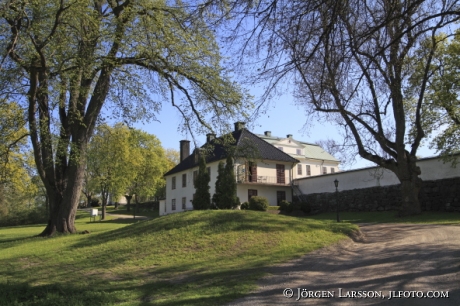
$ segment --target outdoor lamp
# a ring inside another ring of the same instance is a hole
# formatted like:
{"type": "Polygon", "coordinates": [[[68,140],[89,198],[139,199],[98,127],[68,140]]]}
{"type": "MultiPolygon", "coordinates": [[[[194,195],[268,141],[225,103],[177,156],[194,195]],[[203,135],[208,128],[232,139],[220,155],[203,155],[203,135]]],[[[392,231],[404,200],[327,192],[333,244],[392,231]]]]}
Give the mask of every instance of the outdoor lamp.
{"type": "Polygon", "coordinates": [[[339,205],[338,192],[338,188],[339,182],[336,178],[334,181],[334,184],[336,188],[336,199],[337,215],[337,222],[340,222],[339,211],[339,205]]]}

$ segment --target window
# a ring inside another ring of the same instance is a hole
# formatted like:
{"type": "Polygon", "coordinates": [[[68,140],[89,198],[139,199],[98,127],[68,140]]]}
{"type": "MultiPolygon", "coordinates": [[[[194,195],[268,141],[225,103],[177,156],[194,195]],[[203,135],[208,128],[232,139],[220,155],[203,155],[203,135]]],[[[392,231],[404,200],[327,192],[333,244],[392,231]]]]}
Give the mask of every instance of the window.
{"type": "Polygon", "coordinates": [[[310,165],[306,165],[306,172],[307,176],[311,176],[311,169],[310,165]]]}
{"type": "Polygon", "coordinates": [[[335,173],[335,170],[332,166],[331,169],[331,173],[335,173]]]}
{"type": "Polygon", "coordinates": [[[182,209],[185,210],[186,208],[186,197],[182,197],[182,209]]]}
{"type": "Polygon", "coordinates": [[[277,147],[279,150],[284,151],[284,148],[280,146],[281,147],[277,147]]]}
{"type": "Polygon", "coordinates": [[[176,199],[172,199],[172,210],[176,210],[176,199]]]}
{"type": "Polygon", "coordinates": [[[248,162],[247,167],[248,171],[247,172],[247,181],[250,182],[256,182],[258,181],[257,170],[257,163],[253,162],[248,162]]]}
{"type": "Polygon", "coordinates": [[[323,174],[327,174],[327,168],[325,167],[323,167],[323,174]]]}
{"type": "Polygon", "coordinates": [[[297,173],[298,175],[302,175],[302,166],[303,165],[299,164],[297,166],[297,173]]]}
{"type": "Polygon", "coordinates": [[[276,176],[277,180],[276,183],[279,184],[285,184],[285,166],[281,164],[276,164],[276,176]]]}
{"type": "Polygon", "coordinates": [[[277,191],[277,205],[281,205],[280,204],[281,201],[285,201],[286,199],[286,192],[284,191],[277,191]]]}
{"type": "Polygon", "coordinates": [[[296,154],[298,155],[302,155],[302,150],[300,149],[296,149],[296,154]]]}
{"type": "Polygon", "coordinates": [[[172,177],[172,188],[173,190],[176,189],[176,177],[172,177]]]}
{"type": "Polygon", "coordinates": [[[248,190],[248,201],[250,200],[252,196],[257,196],[258,192],[257,194],[257,190],[249,189],[248,190]]]}
{"type": "Polygon", "coordinates": [[[187,183],[186,185],[187,176],[185,172],[183,175],[182,173],[182,187],[186,187],[187,183]]]}

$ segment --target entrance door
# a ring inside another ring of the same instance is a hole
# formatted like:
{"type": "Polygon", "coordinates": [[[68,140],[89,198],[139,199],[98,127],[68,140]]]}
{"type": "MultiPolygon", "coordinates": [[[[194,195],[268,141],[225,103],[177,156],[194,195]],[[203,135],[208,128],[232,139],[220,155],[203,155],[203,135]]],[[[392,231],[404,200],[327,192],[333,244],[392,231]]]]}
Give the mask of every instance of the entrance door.
{"type": "Polygon", "coordinates": [[[285,165],[280,164],[276,164],[276,170],[277,184],[285,184],[285,165]]]}

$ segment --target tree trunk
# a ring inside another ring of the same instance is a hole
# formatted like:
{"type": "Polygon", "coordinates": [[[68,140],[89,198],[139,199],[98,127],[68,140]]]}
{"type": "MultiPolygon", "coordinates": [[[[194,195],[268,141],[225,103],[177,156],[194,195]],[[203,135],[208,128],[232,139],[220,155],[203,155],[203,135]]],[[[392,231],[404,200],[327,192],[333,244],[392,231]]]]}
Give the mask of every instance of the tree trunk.
{"type": "Polygon", "coordinates": [[[407,216],[416,215],[421,213],[421,205],[419,201],[419,193],[421,186],[422,180],[418,176],[414,175],[412,180],[401,180],[401,189],[402,201],[401,208],[399,212],[399,216],[404,217],[402,216],[407,216]]]}
{"type": "Polygon", "coordinates": [[[106,209],[108,198],[108,191],[103,190],[102,193],[102,211],[101,220],[105,220],[106,213],[106,209]]]}
{"type": "Polygon", "coordinates": [[[402,198],[401,207],[399,213],[399,217],[416,215],[421,213],[421,205],[419,201],[419,192],[422,186],[422,181],[419,176],[421,172],[420,168],[416,165],[416,161],[415,157],[410,156],[406,159],[399,160],[398,167],[398,172],[396,173],[401,183],[401,194],[402,198]]]}
{"type": "Polygon", "coordinates": [[[61,193],[57,191],[64,183],[58,185],[53,188],[47,188],[47,192],[50,203],[50,213],[47,226],[39,236],[51,236],[57,232],[64,233],[76,233],[75,220],[78,205],[83,183],[84,167],[85,169],[84,161],[77,165],[69,165],[68,170],[68,179],[63,188],[65,192],[61,193]]]}
{"type": "Polygon", "coordinates": [[[132,196],[125,195],[125,197],[127,201],[127,211],[130,211],[130,202],[132,198],[132,196]]]}

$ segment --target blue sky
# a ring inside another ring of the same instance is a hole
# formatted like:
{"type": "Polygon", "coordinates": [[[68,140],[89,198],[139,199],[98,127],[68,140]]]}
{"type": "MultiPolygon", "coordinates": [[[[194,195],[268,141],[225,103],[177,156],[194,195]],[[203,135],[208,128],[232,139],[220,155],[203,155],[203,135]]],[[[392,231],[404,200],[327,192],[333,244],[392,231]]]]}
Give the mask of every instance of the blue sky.
{"type": "MultiPolygon", "coordinates": [[[[271,131],[274,136],[284,137],[288,134],[292,134],[295,139],[313,143],[320,140],[330,138],[340,140],[337,127],[327,122],[311,122],[307,132],[304,128],[306,122],[305,113],[302,107],[295,105],[293,99],[288,93],[270,103],[266,114],[260,116],[248,126],[253,133],[261,134],[265,131],[271,131]]],[[[179,151],[179,141],[183,139],[192,140],[191,136],[182,134],[177,130],[181,123],[180,113],[167,102],[163,104],[162,109],[158,115],[159,122],[152,122],[145,124],[135,124],[134,126],[158,137],[164,148],[171,148],[179,151]]],[[[357,159],[357,161],[347,169],[355,169],[374,165],[370,162],[362,159],[357,159]]],[[[419,150],[417,155],[421,157],[435,156],[434,150],[430,150],[427,146],[423,146],[419,150]]],[[[206,136],[202,135],[196,134],[196,138],[200,145],[204,144],[206,136]]],[[[252,92],[253,95],[257,96],[257,92],[252,92]]]]}

